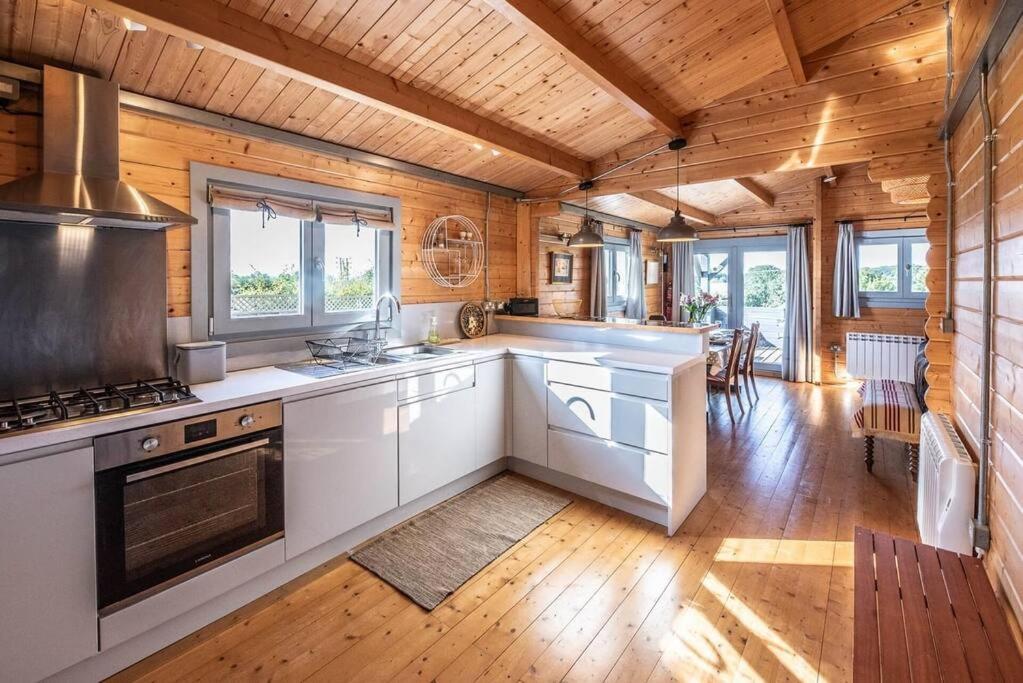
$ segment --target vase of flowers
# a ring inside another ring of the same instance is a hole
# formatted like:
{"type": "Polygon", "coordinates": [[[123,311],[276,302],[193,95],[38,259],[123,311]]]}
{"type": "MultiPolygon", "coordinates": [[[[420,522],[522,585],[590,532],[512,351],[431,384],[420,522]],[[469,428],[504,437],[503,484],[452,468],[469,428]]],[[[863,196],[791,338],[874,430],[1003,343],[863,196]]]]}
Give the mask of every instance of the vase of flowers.
{"type": "Polygon", "coordinates": [[[720,297],[706,292],[701,292],[696,295],[687,295],[683,297],[681,305],[688,315],[688,322],[694,324],[703,322],[710,310],[719,303],[720,297]]]}

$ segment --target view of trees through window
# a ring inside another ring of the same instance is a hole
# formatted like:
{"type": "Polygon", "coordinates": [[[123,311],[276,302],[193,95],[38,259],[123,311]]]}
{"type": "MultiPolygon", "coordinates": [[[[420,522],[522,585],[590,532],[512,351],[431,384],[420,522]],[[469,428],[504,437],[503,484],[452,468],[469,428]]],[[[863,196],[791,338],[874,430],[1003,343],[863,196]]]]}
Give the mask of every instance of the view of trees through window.
{"type": "MultiPolygon", "coordinates": [[[[265,225],[259,212],[231,210],[231,318],[289,315],[302,313],[302,274],[298,265],[301,261],[301,221],[287,218],[269,219],[265,225]]],[[[357,231],[354,226],[327,225],[325,232],[323,279],[326,312],[367,310],[371,308],[375,295],[375,230],[367,227],[357,231]]]]}
{"type": "Polygon", "coordinates": [[[751,267],[744,275],[744,292],[746,305],[750,307],[768,308],[785,307],[785,274],[783,270],[775,265],[762,264],[751,267]]]}

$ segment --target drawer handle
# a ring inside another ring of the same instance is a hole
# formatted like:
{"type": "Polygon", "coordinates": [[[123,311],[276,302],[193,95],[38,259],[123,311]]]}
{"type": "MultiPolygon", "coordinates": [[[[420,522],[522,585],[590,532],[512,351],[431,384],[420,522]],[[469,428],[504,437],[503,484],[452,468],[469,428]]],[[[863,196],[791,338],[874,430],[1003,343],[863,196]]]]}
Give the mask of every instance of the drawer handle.
{"type": "Polygon", "coordinates": [[[587,409],[590,415],[590,420],[596,421],[595,412],[590,404],[583,398],[578,396],[574,396],[567,401],[566,406],[571,407],[573,403],[577,402],[581,402],[587,409]]]}

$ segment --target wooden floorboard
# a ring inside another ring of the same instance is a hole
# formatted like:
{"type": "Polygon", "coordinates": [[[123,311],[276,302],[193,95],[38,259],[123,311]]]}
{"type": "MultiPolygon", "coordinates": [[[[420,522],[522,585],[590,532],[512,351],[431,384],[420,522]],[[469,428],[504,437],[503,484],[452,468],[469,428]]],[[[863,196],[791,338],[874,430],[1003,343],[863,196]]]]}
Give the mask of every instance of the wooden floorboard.
{"type": "Polygon", "coordinates": [[[856,524],[914,540],[913,491],[900,445],[878,442],[873,476],[862,465],[862,442],[848,436],[854,391],[843,387],[816,387],[760,378],[760,399],[732,424],[720,396],[710,399],[708,492],[673,537],[665,537],[663,528],[580,497],[481,571],[429,614],[379,579],[345,559],[334,560],[114,677],[115,681],[343,681],[598,680],[629,681],[700,680],[851,680],[853,623],[852,540],[856,524]]]}

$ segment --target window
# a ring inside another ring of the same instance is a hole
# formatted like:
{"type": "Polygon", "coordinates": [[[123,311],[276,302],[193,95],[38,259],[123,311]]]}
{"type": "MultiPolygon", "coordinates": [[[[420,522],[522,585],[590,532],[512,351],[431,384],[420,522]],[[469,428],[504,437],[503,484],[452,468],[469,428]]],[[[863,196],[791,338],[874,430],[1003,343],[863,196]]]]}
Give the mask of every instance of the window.
{"type": "MultiPolygon", "coordinates": [[[[197,228],[209,230],[205,238],[193,236],[193,248],[203,249],[208,272],[193,274],[193,283],[209,281],[209,292],[193,291],[193,315],[206,313],[199,321],[209,321],[207,336],[230,339],[253,339],[287,336],[351,328],[375,320],[373,306],[382,292],[398,293],[400,269],[397,204],[393,198],[350,192],[329,187],[215,168],[219,173],[206,176],[208,214],[197,228]]],[[[397,328],[396,311],[381,310],[383,324],[397,328]]]]}
{"type": "Polygon", "coordinates": [[[862,307],[922,307],[927,294],[926,277],[928,270],[926,259],[928,243],[920,230],[901,231],[879,231],[863,233],[858,239],[858,286],[862,307]]]}
{"type": "Polygon", "coordinates": [[[604,250],[607,302],[609,311],[623,311],[626,305],[628,294],[629,245],[626,241],[622,241],[611,238],[605,238],[604,250]]]}

